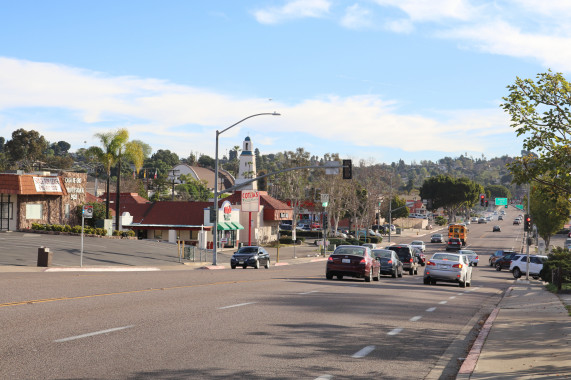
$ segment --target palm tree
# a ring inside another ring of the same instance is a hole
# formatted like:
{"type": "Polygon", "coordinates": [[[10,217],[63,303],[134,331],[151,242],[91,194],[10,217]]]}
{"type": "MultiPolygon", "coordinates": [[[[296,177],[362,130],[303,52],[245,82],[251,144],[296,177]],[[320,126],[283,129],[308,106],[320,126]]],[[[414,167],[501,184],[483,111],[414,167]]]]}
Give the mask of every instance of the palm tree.
{"type": "Polygon", "coordinates": [[[86,150],[86,156],[92,158],[96,161],[104,166],[107,175],[106,186],[106,219],[109,219],[109,201],[110,183],[111,169],[114,165],[116,160],[114,152],[115,150],[115,133],[111,132],[99,133],[94,135],[100,140],[100,142],[103,148],[92,146],[86,150]]]}

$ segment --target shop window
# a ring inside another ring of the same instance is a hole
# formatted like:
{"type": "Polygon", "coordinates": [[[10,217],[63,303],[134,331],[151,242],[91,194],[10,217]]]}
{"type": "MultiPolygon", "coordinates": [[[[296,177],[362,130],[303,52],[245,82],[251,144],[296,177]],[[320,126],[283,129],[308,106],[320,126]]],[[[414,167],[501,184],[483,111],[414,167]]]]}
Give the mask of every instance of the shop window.
{"type": "Polygon", "coordinates": [[[30,220],[31,219],[42,219],[43,213],[43,205],[41,204],[32,204],[28,203],[27,205],[26,203],[26,219],[30,220]]]}
{"type": "Polygon", "coordinates": [[[70,204],[65,204],[64,209],[64,214],[66,219],[69,219],[70,217],[70,204]]]}
{"type": "Polygon", "coordinates": [[[154,234],[155,238],[160,239],[162,239],[162,230],[155,230],[154,234]]]}
{"type": "Polygon", "coordinates": [[[0,213],[1,216],[0,217],[4,219],[11,219],[13,216],[13,204],[12,202],[10,203],[4,203],[0,205],[1,208],[0,213]]]}

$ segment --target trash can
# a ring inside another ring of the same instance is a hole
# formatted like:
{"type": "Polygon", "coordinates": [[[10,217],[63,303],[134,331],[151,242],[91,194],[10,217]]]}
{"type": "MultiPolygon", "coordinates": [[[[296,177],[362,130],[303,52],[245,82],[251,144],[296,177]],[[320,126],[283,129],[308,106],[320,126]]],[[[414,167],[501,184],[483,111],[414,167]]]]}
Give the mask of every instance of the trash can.
{"type": "Polygon", "coordinates": [[[45,247],[39,247],[38,250],[37,266],[40,267],[47,267],[51,266],[53,253],[52,252],[51,253],[49,248],[45,247]]]}

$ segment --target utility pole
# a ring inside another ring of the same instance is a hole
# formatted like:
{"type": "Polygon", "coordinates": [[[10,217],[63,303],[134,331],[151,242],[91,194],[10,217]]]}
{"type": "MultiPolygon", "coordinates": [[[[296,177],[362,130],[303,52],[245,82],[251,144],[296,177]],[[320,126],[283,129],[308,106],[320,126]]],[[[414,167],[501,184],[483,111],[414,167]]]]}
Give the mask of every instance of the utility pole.
{"type": "Polygon", "coordinates": [[[172,201],[174,201],[175,182],[176,178],[177,179],[176,177],[180,171],[175,169],[171,170],[169,170],[169,173],[172,173],[172,201]]]}

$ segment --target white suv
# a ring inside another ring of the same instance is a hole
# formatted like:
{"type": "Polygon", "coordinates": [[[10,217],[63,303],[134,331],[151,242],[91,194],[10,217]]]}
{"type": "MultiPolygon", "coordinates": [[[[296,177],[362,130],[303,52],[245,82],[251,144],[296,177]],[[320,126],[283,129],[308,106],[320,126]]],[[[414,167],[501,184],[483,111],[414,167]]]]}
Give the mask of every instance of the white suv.
{"type": "MultiPolygon", "coordinates": [[[[509,270],[513,273],[514,278],[519,278],[527,272],[527,255],[517,255],[512,259],[509,270]]],[[[539,278],[540,273],[543,268],[543,261],[547,260],[547,256],[534,255],[530,255],[530,259],[529,274],[535,279],[539,278]]]]}

